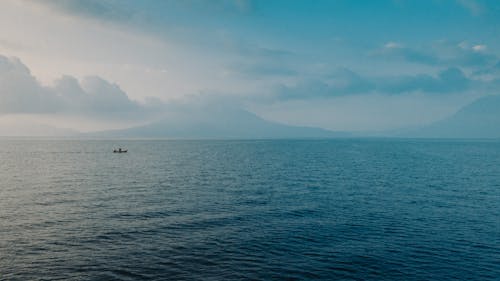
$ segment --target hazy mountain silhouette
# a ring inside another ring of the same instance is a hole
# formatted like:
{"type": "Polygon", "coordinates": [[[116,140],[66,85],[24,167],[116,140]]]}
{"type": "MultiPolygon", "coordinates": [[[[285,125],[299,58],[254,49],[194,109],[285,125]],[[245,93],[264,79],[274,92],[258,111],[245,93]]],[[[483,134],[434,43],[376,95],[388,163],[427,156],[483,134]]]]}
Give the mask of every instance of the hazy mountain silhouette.
{"type": "Polygon", "coordinates": [[[127,129],[107,131],[96,134],[100,136],[113,137],[178,138],[303,138],[322,138],[347,136],[347,134],[334,132],[317,128],[290,126],[267,121],[250,112],[239,109],[226,108],[205,108],[198,110],[179,112],[161,121],[142,126],[134,127],[127,129]]]}
{"type": "Polygon", "coordinates": [[[494,95],[481,98],[464,107],[453,115],[443,120],[434,123],[426,127],[405,132],[400,134],[404,136],[425,137],[448,138],[500,138],[500,95],[494,95]]]}

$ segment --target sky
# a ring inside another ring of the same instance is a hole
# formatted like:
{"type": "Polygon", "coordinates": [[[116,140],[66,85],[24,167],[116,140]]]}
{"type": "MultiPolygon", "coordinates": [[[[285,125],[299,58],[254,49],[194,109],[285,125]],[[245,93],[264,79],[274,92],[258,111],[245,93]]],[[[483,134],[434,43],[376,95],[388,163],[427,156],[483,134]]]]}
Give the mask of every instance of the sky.
{"type": "Polygon", "coordinates": [[[495,0],[390,0],[370,1],[330,0],[184,0],[144,1],[122,0],[5,0],[0,2],[0,135],[15,131],[21,126],[44,131],[45,126],[85,131],[128,127],[162,119],[174,110],[203,110],[200,104],[224,108],[243,108],[265,119],[291,125],[311,126],[338,131],[384,131],[424,125],[448,117],[465,105],[485,95],[499,94],[500,78],[500,2],[495,0]]]}

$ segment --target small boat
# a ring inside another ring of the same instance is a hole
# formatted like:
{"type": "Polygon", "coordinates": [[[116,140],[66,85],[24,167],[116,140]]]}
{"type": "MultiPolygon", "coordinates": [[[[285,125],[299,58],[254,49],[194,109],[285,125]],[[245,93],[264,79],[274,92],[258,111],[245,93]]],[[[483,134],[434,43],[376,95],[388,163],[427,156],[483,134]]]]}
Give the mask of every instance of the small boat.
{"type": "Polygon", "coordinates": [[[114,152],[112,153],[125,153],[129,150],[122,150],[120,147],[117,151],[116,149],[112,151],[114,152]]]}

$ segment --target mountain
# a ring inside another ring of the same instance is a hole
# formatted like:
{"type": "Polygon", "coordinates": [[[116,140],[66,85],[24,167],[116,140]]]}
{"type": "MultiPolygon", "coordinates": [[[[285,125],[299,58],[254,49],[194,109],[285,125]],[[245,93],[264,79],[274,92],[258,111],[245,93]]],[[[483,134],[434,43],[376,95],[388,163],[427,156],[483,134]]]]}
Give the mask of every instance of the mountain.
{"type": "Polygon", "coordinates": [[[347,136],[348,135],[317,128],[290,126],[267,121],[250,112],[241,109],[215,108],[204,108],[201,110],[197,110],[178,112],[163,120],[146,125],[134,127],[127,129],[100,132],[94,135],[106,137],[135,137],[158,138],[199,138],[203,139],[218,138],[323,138],[347,136]]]}
{"type": "Polygon", "coordinates": [[[404,136],[425,137],[448,138],[500,138],[500,95],[493,95],[480,98],[464,107],[450,117],[432,124],[426,127],[406,132],[404,136]]]}

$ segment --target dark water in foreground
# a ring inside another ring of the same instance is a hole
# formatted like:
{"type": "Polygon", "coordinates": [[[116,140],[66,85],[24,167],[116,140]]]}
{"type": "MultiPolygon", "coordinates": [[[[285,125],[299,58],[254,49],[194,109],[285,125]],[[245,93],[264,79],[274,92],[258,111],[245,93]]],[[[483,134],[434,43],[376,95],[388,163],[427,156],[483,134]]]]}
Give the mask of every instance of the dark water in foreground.
{"type": "Polygon", "coordinates": [[[363,140],[185,141],[87,141],[1,140],[0,145],[0,280],[13,280],[274,280],[500,280],[500,142],[490,141],[363,140]],[[128,154],[113,154],[111,150],[119,145],[129,149],[128,154]]]}

